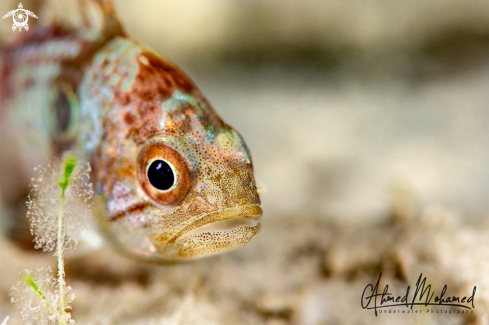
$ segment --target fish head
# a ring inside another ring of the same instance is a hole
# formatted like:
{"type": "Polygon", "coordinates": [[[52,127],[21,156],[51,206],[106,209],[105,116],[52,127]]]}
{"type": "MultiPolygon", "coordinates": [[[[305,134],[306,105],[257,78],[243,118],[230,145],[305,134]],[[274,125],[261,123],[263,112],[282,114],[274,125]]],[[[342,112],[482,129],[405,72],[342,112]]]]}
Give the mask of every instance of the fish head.
{"type": "MultiPolygon", "coordinates": [[[[123,75],[109,90],[104,91],[105,84],[101,81],[97,93],[112,93],[104,105],[109,107],[100,125],[103,130],[96,152],[92,159],[93,176],[100,209],[99,217],[102,227],[122,250],[132,255],[152,260],[168,262],[189,260],[225,252],[246,245],[259,231],[262,211],[254,177],[250,153],[241,135],[218,116],[206,99],[189,80],[186,76],[166,61],[142,48],[137,51],[127,45],[115,44],[106,56],[126,60],[124,71],[134,71],[135,76],[128,83],[123,75]],[[118,45],[132,49],[131,55],[125,55],[118,45]]],[[[104,70],[103,66],[94,66],[94,79],[101,78],[104,70]]],[[[98,80],[89,80],[90,90],[98,80]]],[[[95,58],[94,62],[102,64],[104,60],[95,58]]],[[[86,137],[94,136],[87,132],[86,137]]]]}
{"type": "Polygon", "coordinates": [[[164,113],[160,123],[165,133],[155,135],[141,145],[138,154],[136,180],[140,188],[145,195],[149,204],[146,211],[153,221],[148,238],[158,253],[175,259],[199,257],[219,253],[242,246],[250,241],[252,237],[258,233],[260,226],[258,220],[262,213],[255,183],[250,155],[242,137],[232,128],[218,120],[214,123],[206,118],[206,106],[195,98],[177,91],[172,97],[162,103],[164,113]]]}

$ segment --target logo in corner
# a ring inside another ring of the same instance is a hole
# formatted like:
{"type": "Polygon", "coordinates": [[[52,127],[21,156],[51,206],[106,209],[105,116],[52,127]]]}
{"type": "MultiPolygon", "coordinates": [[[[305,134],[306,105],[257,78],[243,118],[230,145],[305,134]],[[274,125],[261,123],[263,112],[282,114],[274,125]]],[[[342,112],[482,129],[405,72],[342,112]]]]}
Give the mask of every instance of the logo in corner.
{"type": "Polygon", "coordinates": [[[9,12],[5,15],[3,16],[3,20],[4,19],[8,17],[13,16],[13,21],[12,30],[15,31],[17,27],[18,28],[20,33],[23,27],[27,32],[29,29],[29,27],[27,23],[28,19],[28,15],[37,19],[39,17],[30,11],[25,9],[23,9],[23,5],[19,2],[18,8],[9,12]]]}

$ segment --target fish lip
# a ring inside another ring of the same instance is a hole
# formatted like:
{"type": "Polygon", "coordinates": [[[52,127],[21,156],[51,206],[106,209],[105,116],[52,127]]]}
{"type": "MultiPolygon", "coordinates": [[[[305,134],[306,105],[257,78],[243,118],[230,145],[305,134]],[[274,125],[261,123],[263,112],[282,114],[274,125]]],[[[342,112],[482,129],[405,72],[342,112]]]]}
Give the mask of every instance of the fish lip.
{"type": "Polygon", "coordinates": [[[220,225],[225,227],[219,229],[230,229],[244,225],[252,225],[254,226],[259,225],[258,221],[264,212],[258,204],[251,204],[249,205],[237,206],[220,209],[207,213],[182,229],[180,230],[168,240],[168,244],[174,244],[176,240],[183,236],[184,237],[211,230],[213,228],[220,225]]]}
{"type": "Polygon", "coordinates": [[[184,239],[196,235],[208,232],[219,231],[227,231],[235,228],[242,227],[256,227],[260,223],[257,221],[260,217],[244,215],[232,219],[228,219],[220,221],[212,222],[191,230],[187,232],[182,234],[179,238],[184,239]]]}

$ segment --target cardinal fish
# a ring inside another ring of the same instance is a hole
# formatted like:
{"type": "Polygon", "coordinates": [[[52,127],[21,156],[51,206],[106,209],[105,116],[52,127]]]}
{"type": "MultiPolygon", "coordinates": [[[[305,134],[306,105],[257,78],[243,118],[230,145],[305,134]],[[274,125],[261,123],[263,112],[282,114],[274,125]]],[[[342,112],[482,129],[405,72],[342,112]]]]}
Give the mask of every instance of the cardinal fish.
{"type": "Polygon", "coordinates": [[[250,153],[241,135],[223,121],[197,87],[181,70],[141,43],[126,34],[114,14],[111,2],[99,0],[104,19],[101,29],[76,28],[53,24],[36,26],[7,42],[0,53],[0,114],[2,146],[2,167],[4,175],[1,188],[4,201],[15,201],[14,184],[31,179],[33,167],[48,157],[60,157],[67,149],[90,163],[95,195],[95,214],[106,237],[124,252],[137,257],[161,262],[187,260],[221,253],[247,244],[259,231],[262,211],[254,177],[250,153]]]}

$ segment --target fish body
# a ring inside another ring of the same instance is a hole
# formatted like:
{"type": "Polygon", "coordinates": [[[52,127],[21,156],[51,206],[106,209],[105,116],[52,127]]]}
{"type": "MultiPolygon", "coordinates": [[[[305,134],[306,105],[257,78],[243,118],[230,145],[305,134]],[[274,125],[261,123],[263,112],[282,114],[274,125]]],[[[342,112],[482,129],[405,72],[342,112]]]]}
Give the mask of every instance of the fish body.
{"type": "MultiPolygon", "coordinates": [[[[137,257],[163,262],[185,260],[217,254],[245,245],[259,232],[262,212],[254,178],[250,154],[241,135],[222,120],[191,80],[175,66],[144,45],[121,32],[107,33],[86,29],[72,29],[56,26],[40,26],[23,33],[4,46],[0,55],[0,118],[3,129],[2,134],[15,149],[15,164],[12,168],[11,181],[30,178],[32,168],[50,156],[59,156],[69,149],[91,164],[91,177],[95,191],[95,214],[105,234],[123,251],[137,257]]],[[[9,185],[2,185],[3,196],[9,198],[9,185]]]]}

